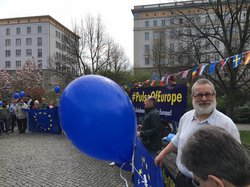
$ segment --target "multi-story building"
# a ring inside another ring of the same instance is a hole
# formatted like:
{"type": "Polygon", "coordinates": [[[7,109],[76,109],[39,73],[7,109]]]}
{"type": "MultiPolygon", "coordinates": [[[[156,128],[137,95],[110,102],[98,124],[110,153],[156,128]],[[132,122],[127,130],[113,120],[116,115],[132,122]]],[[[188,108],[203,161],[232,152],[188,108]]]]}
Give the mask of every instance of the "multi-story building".
{"type": "MultiPolygon", "coordinates": [[[[151,71],[152,75],[156,75],[159,74],[159,67],[164,71],[164,68],[174,66],[184,62],[183,55],[186,50],[191,60],[188,62],[195,62],[191,58],[195,56],[191,52],[191,48],[190,46],[191,40],[186,40],[188,35],[195,39],[196,36],[196,46],[200,51],[199,55],[195,54],[200,57],[200,62],[208,62],[212,59],[217,60],[221,58],[218,52],[219,51],[227,55],[225,51],[225,47],[222,41],[213,39],[209,43],[208,40],[202,39],[197,40],[200,33],[197,29],[186,22],[191,21],[199,27],[205,34],[212,35],[218,23],[218,28],[221,28],[220,23],[214,12],[208,9],[205,11],[199,6],[211,6],[211,1],[205,0],[193,0],[189,1],[185,1],[135,6],[132,10],[134,18],[134,71],[151,71]],[[157,53],[160,66],[155,65],[153,52],[156,48],[159,52],[159,45],[161,45],[161,50],[166,52],[158,54],[157,53]],[[164,45],[160,44],[158,44],[164,40],[164,45]],[[218,51],[214,49],[215,47],[219,50],[218,51]],[[210,45],[212,41],[214,45],[210,45]]],[[[239,45],[239,29],[237,27],[233,27],[231,32],[229,27],[227,31],[235,34],[232,38],[231,44],[233,49],[237,47],[233,47],[239,45]]],[[[242,11],[239,15],[243,21],[246,20],[246,14],[247,8],[243,6],[242,11]]],[[[229,13],[225,14],[230,21],[229,13]]],[[[250,1],[247,0],[248,6],[249,6],[250,1]]],[[[225,7],[225,11],[230,10],[225,7]]]]}
{"type": "Polygon", "coordinates": [[[65,39],[74,38],[78,38],[78,36],[56,20],[48,15],[43,16],[23,17],[0,19],[0,69],[5,69],[12,74],[19,68],[28,60],[33,60],[37,63],[37,67],[42,70],[45,81],[49,82],[53,82],[54,78],[53,74],[50,70],[52,65],[52,61],[57,58],[61,58],[65,56],[67,52],[67,48],[64,44],[65,39]]]}

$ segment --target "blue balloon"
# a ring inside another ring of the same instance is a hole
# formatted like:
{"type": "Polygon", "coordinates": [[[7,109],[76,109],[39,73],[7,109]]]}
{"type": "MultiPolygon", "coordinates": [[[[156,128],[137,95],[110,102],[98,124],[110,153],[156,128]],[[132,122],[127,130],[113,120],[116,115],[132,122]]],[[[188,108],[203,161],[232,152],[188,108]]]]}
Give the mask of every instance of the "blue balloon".
{"type": "Polygon", "coordinates": [[[124,163],[128,161],[131,161],[133,152],[134,143],[136,135],[136,118],[133,105],[125,91],[117,84],[113,81],[105,77],[97,75],[87,75],[76,79],[65,88],[60,99],[59,108],[59,116],[61,125],[67,136],[78,149],[82,152],[97,159],[112,161],[119,163],[124,163]]]}
{"type": "Polygon", "coordinates": [[[54,89],[55,93],[59,93],[60,91],[60,86],[55,86],[54,89]]]}
{"type": "Polygon", "coordinates": [[[13,97],[14,97],[15,100],[19,98],[20,98],[20,97],[19,93],[14,93],[13,97]]]}
{"type": "Polygon", "coordinates": [[[20,97],[24,97],[25,96],[25,92],[24,91],[20,91],[19,93],[20,97]]]}
{"type": "Polygon", "coordinates": [[[2,103],[3,104],[1,100],[0,102],[0,107],[2,107],[2,103]]]}

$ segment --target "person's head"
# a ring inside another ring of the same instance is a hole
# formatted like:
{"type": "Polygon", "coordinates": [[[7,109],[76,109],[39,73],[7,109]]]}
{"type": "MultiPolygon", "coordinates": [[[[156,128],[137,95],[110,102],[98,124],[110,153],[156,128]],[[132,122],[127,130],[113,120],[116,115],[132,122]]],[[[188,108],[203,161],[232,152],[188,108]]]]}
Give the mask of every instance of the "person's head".
{"type": "Polygon", "coordinates": [[[22,97],[18,99],[17,102],[19,104],[23,104],[24,103],[24,99],[22,97]]]}
{"type": "Polygon", "coordinates": [[[46,98],[43,97],[41,101],[43,102],[41,103],[45,103],[46,102],[46,98]]]}
{"type": "Polygon", "coordinates": [[[184,165],[191,171],[193,172],[195,181],[199,182],[201,187],[245,187],[250,185],[250,160],[244,147],[225,130],[219,127],[211,126],[205,126],[194,133],[189,139],[186,143],[183,149],[181,160],[184,165]]]}
{"type": "Polygon", "coordinates": [[[192,99],[192,103],[194,108],[198,115],[199,114],[208,114],[213,112],[216,107],[216,91],[214,86],[212,82],[207,79],[202,78],[197,80],[192,87],[191,93],[192,99]]]}
{"type": "Polygon", "coordinates": [[[34,103],[35,106],[38,106],[39,105],[39,101],[37,100],[35,100],[34,103]]]}
{"type": "Polygon", "coordinates": [[[157,102],[155,97],[149,96],[145,101],[144,103],[145,109],[151,108],[155,107],[157,102]]]}

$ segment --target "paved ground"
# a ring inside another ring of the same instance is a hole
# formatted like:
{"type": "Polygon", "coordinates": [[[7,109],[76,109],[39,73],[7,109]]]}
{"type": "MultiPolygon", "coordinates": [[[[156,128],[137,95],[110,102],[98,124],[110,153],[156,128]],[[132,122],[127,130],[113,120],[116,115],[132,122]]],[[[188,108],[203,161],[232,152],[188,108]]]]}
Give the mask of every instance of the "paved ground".
{"type": "MultiPolygon", "coordinates": [[[[96,160],[81,153],[73,147],[71,143],[62,135],[36,134],[31,133],[21,134],[14,133],[14,134],[0,136],[0,186],[3,187],[94,187],[98,186],[107,187],[125,187],[126,185],[125,181],[120,176],[120,169],[115,166],[109,166],[109,162],[96,160]]],[[[130,187],[131,185],[129,180],[131,176],[129,172],[121,171],[123,177],[125,177],[128,181],[130,187]]]]}
{"type": "Polygon", "coordinates": [[[241,130],[250,131],[250,124],[237,124],[238,129],[241,130]]]}

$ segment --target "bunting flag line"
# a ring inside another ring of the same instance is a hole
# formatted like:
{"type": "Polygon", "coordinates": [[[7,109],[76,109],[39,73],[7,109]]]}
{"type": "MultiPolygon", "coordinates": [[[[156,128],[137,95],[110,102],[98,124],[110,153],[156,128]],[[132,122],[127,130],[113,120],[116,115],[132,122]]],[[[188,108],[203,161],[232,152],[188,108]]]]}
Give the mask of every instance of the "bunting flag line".
{"type": "Polygon", "coordinates": [[[182,78],[181,76],[182,79],[187,78],[188,72],[189,74],[190,69],[182,72],[182,78]]]}
{"type": "Polygon", "coordinates": [[[233,68],[235,68],[239,66],[241,62],[241,54],[238,54],[232,57],[233,59],[232,69],[233,68]]]}
{"type": "Polygon", "coordinates": [[[250,50],[247,54],[246,58],[244,62],[244,66],[245,65],[249,64],[250,60],[250,50]]]}
{"type": "Polygon", "coordinates": [[[208,70],[208,75],[210,75],[214,73],[215,71],[216,66],[218,62],[213,62],[215,63],[211,63],[208,70]]]}
{"type": "Polygon", "coordinates": [[[192,78],[193,80],[196,75],[198,68],[199,67],[194,67],[192,71],[192,78]]]}
{"type": "Polygon", "coordinates": [[[229,58],[224,59],[226,60],[222,59],[220,62],[221,68],[222,71],[227,62],[229,58]]]}
{"type": "Polygon", "coordinates": [[[205,69],[208,64],[202,64],[204,65],[200,65],[198,72],[198,75],[201,76],[202,76],[203,73],[205,69]]]}
{"type": "Polygon", "coordinates": [[[156,82],[156,80],[152,80],[151,84],[149,85],[151,86],[155,86],[156,82]]]}

